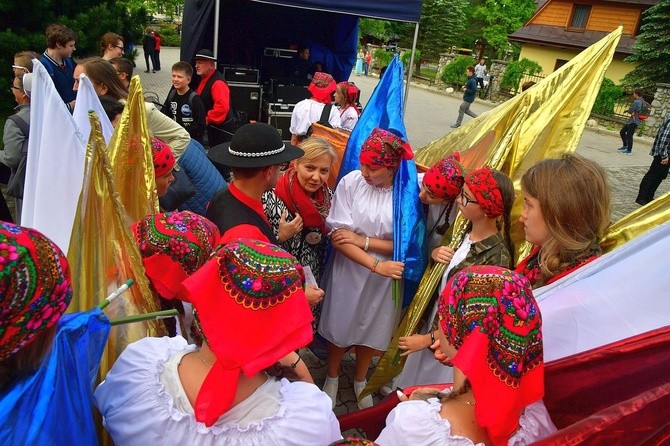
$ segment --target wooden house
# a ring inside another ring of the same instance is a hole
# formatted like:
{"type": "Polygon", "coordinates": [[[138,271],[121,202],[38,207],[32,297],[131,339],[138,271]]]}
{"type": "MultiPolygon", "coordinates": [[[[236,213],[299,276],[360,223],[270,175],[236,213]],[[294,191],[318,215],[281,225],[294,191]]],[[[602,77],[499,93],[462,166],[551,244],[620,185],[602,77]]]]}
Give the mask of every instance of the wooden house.
{"type": "Polygon", "coordinates": [[[538,0],[538,7],[535,13],[523,27],[509,36],[509,41],[521,44],[520,58],[534,60],[542,66],[544,74],[549,74],[564,64],[578,53],[623,24],[623,32],[613,60],[605,76],[618,84],[625,75],[633,69],[634,65],[624,62],[625,58],[633,53],[633,46],[640,27],[642,12],[656,4],[658,0],[538,0]]]}

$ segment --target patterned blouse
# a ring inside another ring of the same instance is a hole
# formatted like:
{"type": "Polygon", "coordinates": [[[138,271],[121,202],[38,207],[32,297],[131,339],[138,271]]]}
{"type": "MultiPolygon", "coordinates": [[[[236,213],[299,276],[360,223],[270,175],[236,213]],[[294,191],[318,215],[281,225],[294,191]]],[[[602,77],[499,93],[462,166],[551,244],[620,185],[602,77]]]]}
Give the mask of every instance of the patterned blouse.
{"type": "MultiPolygon", "coordinates": [[[[310,267],[315,278],[319,282],[325,266],[325,256],[327,237],[321,235],[318,228],[313,228],[305,227],[302,231],[282,243],[281,246],[297,258],[301,265],[310,267]],[[321,238],[316,244],[314,242],[317,235],[321,238]]],[[[262,201],[265,213],[276,236],[278,237],[279,231],[279,224],[282,214],[286,208],[282,200],[272,191],[266,191],[262,197],[262,201]]],[[[296,216],[289,211],[286,220],[288,222],[292,221],[296,216]]],[[[328,192],[332,198],[332,191],[329,187],[328,192]]]]}

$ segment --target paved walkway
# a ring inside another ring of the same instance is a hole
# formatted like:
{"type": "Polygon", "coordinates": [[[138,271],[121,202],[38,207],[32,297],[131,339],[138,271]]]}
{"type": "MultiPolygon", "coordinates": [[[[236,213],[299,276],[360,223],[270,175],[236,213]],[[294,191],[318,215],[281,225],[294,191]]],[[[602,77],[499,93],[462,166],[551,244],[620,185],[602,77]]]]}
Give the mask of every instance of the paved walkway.
{"type": "MultiPolygon", "coordinates": [[[[634,203],[640,181],[652,160],[648,154],[652,143],[651,138],[636,138],[632,156],[625,156],[618,153],[616,149],[622,145],[617,131],[609,131],[603,128],[585,130],[576,152],[597,162],[607,171],[612,191],[612,221],[615,221],[639,207],[634,203]]],[[[412,85],[407,103],[405,121],[410,142],[415,147],[422,147],[428,143],[442,137],[451,131],[450,125],[455,121],[461,100],[461,94],[446,95],[424,86],[412,85]]],[[[179,48],[164,48],[161,52],[161,71],[157,73],[144,73],[144,60],[141,49],[136,61],[138,65],[134,74],[140,75],[145,93],[150,92],[157,94],[160,100],[164,100],[171,86],[171,66],[179,60],[179,48]]],[[[354,359],[348,353],[343,363],[340,379],[340,392],[338,404],[335,410],[338,414],[354,410],[356,406],[352,383],[348,377],[354,376],[354,359]]],[[[376,76],[353,76],[349,79],[361,87],[361,101],[364,106],[379,80],[376,76]]],[[[325,378],[325,364],[308,351],[304,351],[303,357],[312,372],[317,385],[321,386],[325,378]]],[[[493,108],[495,104],[477,99],[471,108],[477,113],[493,108]]],[[[665,181],[659,189],[658,195],[670,191],[670,181],[665,181]]],[[[375,402],[380,399],[381,395],[375,395],[375,402]]]]}

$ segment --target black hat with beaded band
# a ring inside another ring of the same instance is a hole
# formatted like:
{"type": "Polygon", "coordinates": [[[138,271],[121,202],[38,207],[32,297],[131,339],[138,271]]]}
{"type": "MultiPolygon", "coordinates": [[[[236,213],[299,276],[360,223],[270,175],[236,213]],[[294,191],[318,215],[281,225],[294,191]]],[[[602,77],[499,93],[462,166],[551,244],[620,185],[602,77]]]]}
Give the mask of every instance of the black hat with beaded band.
{"type": "Polygon", "coordinates": [[[195,60],[208,60],[216,62],[217,60],[212,51],[207,49],[200,49],[202,50],[198,51],[194,57],[195,60]]]}
{"type": "Polygon", "coordinates": [[[217,164],[233,167],[246,168],[257,168],[281,164],[295,159],[304,155],[304,150],[283,141],[277,130],[273,127],[264,123],[250,123],[242,126],[234,134],[231,141],[212,147],[209,151],[208,156],[211,161],[217,164]]]}

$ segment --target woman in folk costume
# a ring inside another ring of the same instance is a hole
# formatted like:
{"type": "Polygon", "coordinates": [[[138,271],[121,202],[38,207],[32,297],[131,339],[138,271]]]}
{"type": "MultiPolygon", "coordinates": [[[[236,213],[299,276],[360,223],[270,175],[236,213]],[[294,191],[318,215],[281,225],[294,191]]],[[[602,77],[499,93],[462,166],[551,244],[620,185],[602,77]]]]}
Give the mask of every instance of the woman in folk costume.
{"type": "Polygon", "coordinates": [[[358,94],[358,88],[353,84],[345,81],[337,84],[337,88],[335,91],[335,101],[338,105],[342,130],[343,129],[349,131],[353,130],[358,121],[360,114],[356,106],[356,101],[358,94]]]}
{"type": "Polygon", "coordinates": [[[298,102],[292,112],[291,121],[289,130],[291,134],[291,144],[299,146],[302,140],[310,135],[310,129],[311,125],[321,120],[327,122],[333,128],[341,128],[340,116],[338,110],[332,103],[332,96],[338,86],[331,74],[316,71],[308,87],[311,97],[298,102]],[[326,114],[326,107],[330,109],[326,114]]]}
{"type": "MultiPolygon", "coordinates": [[[[325,220],[330,210],[333,191],[326,185],[332,166],[338,156],[335,150],[328,141],[317,137],[310,137],[302,142],[300,148],[304,151],[304,155],[294,161],[292,166],[278,180],[274,190],[265,192],[262,198],[265,213],[281,246],[297,258],[303,267],[309,267],[317,283],[320,281],[325,265],[327,231],[325,225],[325,220]]],[[[315,320],[313,324],[316,332],[321,308],[318,302],[310,302],[315,320]]]]}
{"type": "Polygon", "coordinates": [[[442,238],[455,219],[458,210],[457,199],[460,195],[464,182],[465,168],[461,165],[459,152],[454,153],[440,160],[429,168],[427,172],[418,174],[418,178],[420,185],[419,199],[425,206],[428,247],[430,251],[441,245],[442,238]]]}
{"type": "MultiPolygon", "coordinates": [[[[385,351],[399,321],[400,307],[392,298],[392,279],[401,280],[405,264],[392,260],[394,227],[393,214],[393,195],[402,191],[393,191],[394,179],[402,159],[412,159],[413,154],[409,145],[393,133],[376,127],[363,144],[360,153],[360,170],[353,171],[343,177],[336,188],[330,213],[326,221],[327,228],[331,230],[331,240],[335,249],[329,261],[324,278],[325,295],[319,332],[329,342],[327,362],[328,368],[324,390],[336,404],[340,363],[347,348],[355,345],[356,363],[354,379],[354,387],[357,398],[366,386],[366,375],[373,356],[379,351],[385,351]]],[[[368,396],[359,401],[359,407],[370,407],[374,401],[368,396]]]]}
{"type": "Polygon", "coordinates": [[[558,159],[548,159],[541,161],[529,169],[521,178],[521,187],[523,195],[523,211],[519,220],[523,225],[526,240],[534,246],[531,253],[517,265],[516,271],[526,276],[534,288],[550,284],[593,260],[602,254],[599,242],[610,222],[611,208],[611,194],[604,171],[598,164],[578,155],[570,154],[558,159]]]}
{"type": "MultiPolygon", "coordinates": [[[[514,265],[513,256],[514,250],[510,235],[510,215],[514,202],[514,189],[512,181],[501,172],[484,167],[471,172],[465,176],[465,182],[457,200],[459,210],[468,223],[468,228],[459,248],[455,251],[447,246],[441,246],[433,250],[431,255],[434,261],[447,265],[437,293],[440,294],[451,277],[460,270],[473,265],[492,265],[510,268],[514,265]]],[[[429,348],[435,342],[436,318],[438,303],[436,302],[429,316],[424,334],[417,334],[399,339],[399,348],[404,351],[401,356],[409,356],[398,383],[401,388],[424,384],[451,382],[453,378],[452,369],[442,366],[433,359],[433,352],[429,348]]],[[[426,174],[431,182],[432,172],[426,174]]]]}
{"type": "Polygon", "coordinates": [[[204,340],[200,348],[188,344],[181,338],[146,338],[130,345],[95,392],[96,403],[115,444],[134,445],[160,444],[225,445],[280,445],[327,444],[340,438],[339,425],[327,397],[315,385],[302,382],[290,382],[285,378],[294,376],[294,366],[283,366],[278,362],[288,354],[308,344],[312,340],[311,313],[304,294],[304,274],[297,260],[282,249],[269,243],[246,239],[240,239],[223,247],[199,270],[183,282],[183,298],[193,304],[196,320],[204,340]]]}
{"type": "Polygon", "coordinates": [[[62,319],[72,297],[70,270],[65,255],[52,241],[37,231],[0,221],[0,444],[97,444],[91,403],[92,393],[90,377],[95,375],[110,326],[98,318],[107,319],[101,314],[92,317],[93,323],[88,325],[89,315],[71,314],[62,319]],[[90,364],[87,360],[96,357],[94,350],[97,345],[99,357],[90,364]],[[66,359],[58,352],[62,350],[67,351],[66,359]],[[100,334],[96,341],[89,340],[88,336],[95,337],[100,334]]]}
{"type": "Polygon", "coordinates": [[[479,265],[462,270],[453,277],[441,295],[438,308],[439,326],[437,331],[438,347],[435,355],[445,366],[454,365],[454,384],[449,394],[430,389],[419,389],[410,396],[410,401],[402,402],[388,414],[386,426],[375,442],[381,446],[450,444],[455,445],[527,445],[556,431],[542,400],[544,389],[542,322],[539,308],[533,296],[530,284],[524,276],[500,267],[479,265]]]}
{"type": "Polygon", "coordinates": [[[132,226],[132,231],[139,248],[143,264],[153,292],[158,296],[162,309],[177,308],[183,319],[183,327],[178,327],[173,318],[165,319],[169,335],[174,336],[180,334],[193,342],[191,326],[193,319],[192,306],[177,299],[176,297],[183,281],[198,270],[208,260],[215,250],[219,236],[218,228],[206,218],[188,211],[148,215],[132,226]]]}

